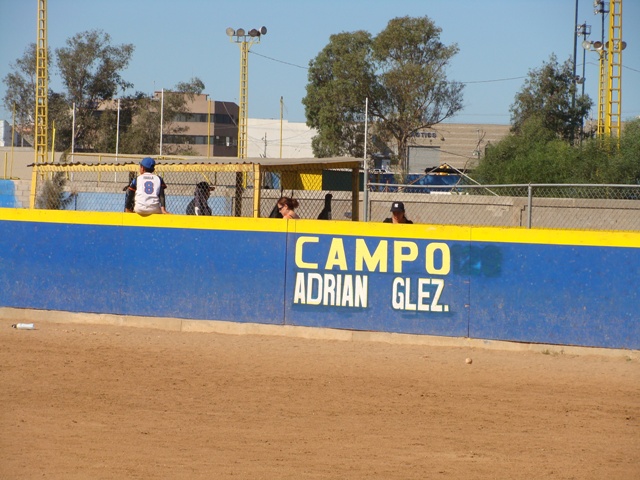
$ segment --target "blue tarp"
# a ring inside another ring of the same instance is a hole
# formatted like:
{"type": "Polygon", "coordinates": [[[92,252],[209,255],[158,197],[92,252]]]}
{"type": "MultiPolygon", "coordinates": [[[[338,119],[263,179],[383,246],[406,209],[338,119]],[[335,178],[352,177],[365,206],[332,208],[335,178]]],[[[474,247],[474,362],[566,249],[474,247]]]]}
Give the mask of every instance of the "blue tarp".
{"type": "MultiPolygon", "coordinates": [[[[401,186],[403,192],[412,193],[431,193],[431,191],[442,192],[454,191],[456,186],[460,184],[466,184],[461,174],[408,174],[406,184],[401,186]],[[450,189],[446,188],[423,188],[422,186],[450,186],[455,187],[450,189]],[[411,188],[411,185],[421,186],[417,188],[411,188]],[[409,187],[404,186],[409,184],[409,187]]],[[[369,183],[382,183],[386,185],[382,186],[372,186],[371,191],[378,191],[397,192],[399,186],[393,173],[383,173],[381,174],[370,174],[369,183]]]]}

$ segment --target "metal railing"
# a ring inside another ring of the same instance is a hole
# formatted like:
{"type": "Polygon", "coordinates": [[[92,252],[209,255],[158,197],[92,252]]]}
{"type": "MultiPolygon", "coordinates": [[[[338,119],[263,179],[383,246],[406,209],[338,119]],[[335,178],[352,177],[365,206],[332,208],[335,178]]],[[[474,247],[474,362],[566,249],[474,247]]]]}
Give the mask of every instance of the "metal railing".
{"type": "MultiPolygon", "coordinates": [[[[194,197],[196,184],[204,181],[214,187],[208,202],[214,216],[269,217],[280,195],[289,196],[299,200],[298,215],[305,220],[320,217],[328,196],[331,204],[331,219],[381,221],[390,216],[389,209],[391,202],[400,201],[405,203],[407,215],[414,223],[505,227],[640,231],[640,185],[578,184],[542,184],[472,185],[457,183],[445,185],[419,184],[369,183],[367,196],[361,190],[359,198],[353,196],[357,170],[338,165],[334,168],[301,164],[262,166],[251,164],[160,163],[156,168],[167,184],[167,209],[173,214],[185,214],[187,206],[194,197]],[[362,211],[367,211],[368,218],[363,219],[362,211]]],[[[125,190],[139,168],[137,163],[55,164],[40,165],[33,184],[34,206],[40,208],[94,211],[123,211],[125,190]]]]}
{"type": "Polygon", "coordinates": [[[371,214],[368,220],[379,221],[387,215],[390,202],[404,201],[408,219],[421,223],[539,228],[640,231],[640,185],[580,184],[447,185],[402,185],[369,183],[370,208],[371,214]]]}

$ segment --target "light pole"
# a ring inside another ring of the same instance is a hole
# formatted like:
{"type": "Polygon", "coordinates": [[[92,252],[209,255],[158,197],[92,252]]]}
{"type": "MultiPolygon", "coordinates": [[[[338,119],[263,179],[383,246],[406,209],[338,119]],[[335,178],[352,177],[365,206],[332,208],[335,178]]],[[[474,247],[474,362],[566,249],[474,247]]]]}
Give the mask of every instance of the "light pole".
{"type": "Polygon", "coordinates": [[[599,56],[599,69],[598,92],[598,102],[597,106],[598,112],[596,131],[597,136],[600,137],[604,132],[604,90],[606,83],[604,66],[607,52],[604,47],[603,42],[599,41],[591,41],[585,40],[581,43],[584,50],[594,50],[599,56]]]}
{"type": "MultiPolygon", "coordinates": [[[[576,0],[575,5],[575,11],[574,34],[574,39],[573,58],[572,73],[575,82],[576,76],[576,63],[577,47],[578,15],[578,0],[576,0]]],[[[572,108],[576,107],[575,106],[575,89],[574,87],[572,97],[572,108]]]]}
{"type": "MultiPolygon", "coordinates": [[[[245,159],[247,156],[247,143],[248,137],[247,133],[248,113],[248,53],[252,45],[260,42],[261,36],[267,34],[267,29],[263,26],[260,30],[252,29],[248,32],[241,28],[235,30],[230,27],[225,30],[231,41],[239,44],[241,52],[240,69],[240,91],[239,108],[238,131],[238,142],[237,159],[245,159]]],[[[246,183],[245,175],[240,172],[236,172],[236,189],[234,209],[235,216],[242,217],[242,192],[246,183]]],[[[254,185],[260,185],[260,179],[254,179],[254,185]]],[[[258,199],[257,195],[253,198],[258,199]]]]}
{"type": "Polygon", "coordinates": [[[611,1],[611,12],[605,8],[604,1],[600,0],[595,0],[594,4],[596,8],[594,14],[602,14],[602,41],[583,41],[582,45],[585,50],[595,50],[599,56],[598,118],[596,133],[600,139],[606,135],[619,136],[620,131],[621,73],[621,53],[626,47],[626,42],[621,40],[621,0],[611,1]],[[610,22],[609,39],[605,42],[604,27],[604,17],[605,13],[610,13],[610,22]]]}
{"type": "MultiPolygon", "coordinates": [[[[581,96],[584,97],[585,93],[585,77],[586,51],[590,45],[587,38],[591,33],[591,26],[586,24],[586,21],[582,24],[577,26],[576,31],[576,35],[584,37],[582,44],[583,50],[582,77],[575,76],[575,80],[577,84],[581,84],[582,91],[581,92],[581,96]]],[[[580,143],[584,135],[584,117],[581,117],[580,138],[580,143]]]]}
{"type": "Polygon", "coordinates": [[[231,41],[239,44],[241,51],[240,74],[240,90],[239,109],[238,132],[238,146],[237,157],[242,159],[247,157],[247,144],[248,80],[248,53],[252,45],[260,42],[261,36],[267,34],[267,29],[263,26],[260,30],[252,29],[247,32],[241,28],[235,30],[230,27],[225,30],[231,41]]]}
{"type": "Polygon", "coordinates": [[[583,51],[582,73],[582,77],[576,77],[576,82],[582,85],[582,96],[584,96],[585,86],[585,72],[586,54],[586,50],[590,48],[591,44],[587,39],[591,32],[591,25],[587,25],[586,22],[577,26],[576,32],[578,37],[583,35],[584,39],[582,43],[583,51]]]}
{"type": "Polygon", "coordinates": [[[607,83],[606,78],[606,67],[607,53],[605,43],[605,15],[610,12],[606,8],[604,0],[594,0],[594,14],[601,15],[601,41],[591,42],[586,43],[595,50],[599,56],[599,69],[598,100],[598,117],[596,133],[598,137],[602,138],[604,134],[605,114],[605,107],[606,87],[607,83]]]}

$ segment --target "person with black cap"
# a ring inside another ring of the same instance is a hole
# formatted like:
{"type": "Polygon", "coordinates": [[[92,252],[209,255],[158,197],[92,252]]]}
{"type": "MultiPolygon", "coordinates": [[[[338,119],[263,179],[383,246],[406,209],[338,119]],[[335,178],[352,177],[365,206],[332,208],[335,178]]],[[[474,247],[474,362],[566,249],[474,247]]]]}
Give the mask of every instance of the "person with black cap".
{"type": "Polygon", "coordinates": [[[210,196],[210,192],[215,189],[215,187],[206,182],[200,182],[196,184],[194,198],[189,203],[186,208],[186,215],[211,216],[212,214],[212,210],[208,204],[208,200],[210,196]]]}
{"type": "Polygon", "coordinates": [[[133,179],[127,190],[125,201],[125,212],[134,213],[145,215],[157,213],[168,214],[166,207],[165,193],[166,185],[162,178],[154,173],[156,163],[154,159],[150,157],[145,157],[140,162],[140,175],[133,179]]]}
{"type": "Polygon", "coordinates": [[[393,202],[390,210],[392,214],[392,217],[386,218],[382,223],[399,223],[412,224],[414,223],[405,216],[405,208],[403,202],[393,202]]]}

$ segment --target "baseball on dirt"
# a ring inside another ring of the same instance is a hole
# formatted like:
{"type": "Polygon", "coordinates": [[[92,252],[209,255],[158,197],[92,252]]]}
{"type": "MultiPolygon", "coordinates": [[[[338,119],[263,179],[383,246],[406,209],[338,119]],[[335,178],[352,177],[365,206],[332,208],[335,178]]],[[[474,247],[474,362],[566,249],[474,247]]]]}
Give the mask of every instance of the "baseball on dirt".
{"type": "Polygon", "coordinates": [[[465,360],[465,363],[468,364],[472,364],[473,361],[472,358],[467,357],[465,360]]]}

